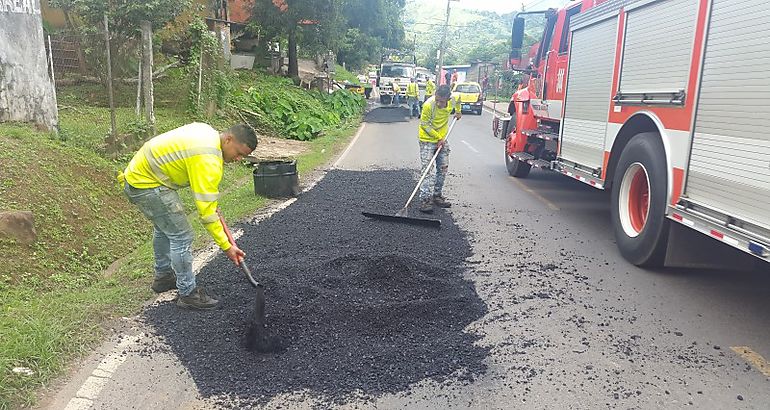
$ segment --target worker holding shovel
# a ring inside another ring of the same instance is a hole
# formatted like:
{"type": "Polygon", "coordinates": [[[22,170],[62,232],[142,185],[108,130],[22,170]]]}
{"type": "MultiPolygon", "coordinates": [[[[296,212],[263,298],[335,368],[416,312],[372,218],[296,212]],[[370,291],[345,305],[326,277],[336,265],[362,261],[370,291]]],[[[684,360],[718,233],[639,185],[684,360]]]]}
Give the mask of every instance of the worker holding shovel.
{"type": "Polygon", "coordinates": [[[152,288],[157,294],[172,289],[178,289],[177,306],[194,309],[210,309],[216,307],[218,300],[212,297],[201,287],[197,286],[192,267],[192,251],[193,231],[177,190],[186,186],[190,186],[199,216],[204,226],[230,260],[238,266],[246,254],[229,240],[217,213],[219,185],[223,175],[223,164],[240,160],[256,148],[257,138],[253,130],[244,124],[235,125],[221,133],[204,123],[193,123],[172,130],[148,140],[134,156],[124,171],[118,177],[126,195],[154,225],[153,247],[155,260],[155,275],[152,288]]]}
{"type": "Polygon", "coordinates": [[[420,196],[421,202],[419,210],[424,213],[432,213],[434,205],[444,209],[452,206],[442,194],[443,185],[448,171],[449,147],[445,140],[448,132],[449,119],[453,112],[455,117],[458,121],[461,117],[461,112],[459,108],[456,109],[456,101],[452,98],[450,89],[448,85],[440,85],[436,91],[435,95],[427,100],[423,105],[420,120],[419,133],[420,158],[423,169],[428,166],[437,150],[440,150],[435,161],[436,170],[435,175],[429,172],[420,187],[420,196]]]}

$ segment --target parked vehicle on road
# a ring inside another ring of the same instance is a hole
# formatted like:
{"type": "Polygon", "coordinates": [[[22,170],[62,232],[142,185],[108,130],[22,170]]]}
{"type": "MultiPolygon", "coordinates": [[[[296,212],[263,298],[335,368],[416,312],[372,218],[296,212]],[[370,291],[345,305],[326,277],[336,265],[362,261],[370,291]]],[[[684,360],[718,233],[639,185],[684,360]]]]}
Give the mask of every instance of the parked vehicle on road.
{"type": "Polygon", "coordinates": [[[395,52],[390,52],[382,56],[380,68],[378,72],[377,85],[381,103],[387,104],[392,101],[394,94],[391,84],[395,82],[400,86],[400,95],[402,100],[406,99],[405,89],[415,75],[416,60],[414,56],[395,52]]]}
{"type": "Polygon", "coordinates": [[[421,89],[424,89],[426,85],[428,79],[431,78],[431,79],[435,77],[430,71],[430,70],[424,67],[416,67],[415,71],[415,75],[418,84],[421,89]]]}
{"type": "MultiPolygon", "coordinates": [[[[687,249],[681,245],[692,229],[763,260],[770,261],[770,132],[770,80],[765,63],[770,57],[770,24],[755,24],[757,16],[770,15],[770,3],[763,0],[654,0],[581,0],[560,10],[520,13],[513,18],[511,65],[530,78],[512,97],[512,131],[506,137],[505,160],[510,175],[525,178],[533,167],[554,170],[598,189],[611,190],[611,213],[617,245],[625,258],[638,266],[653,266],[674,263],[687,249]],[[537,53],[531,61],[522,61],[523,39],[538,31],[537,53]]],[[[688,264],[709,264],[710,252],[699,247],[689,258],[688,264]]]]}
{"type": "Polygon", "coordinates": [[[453,97],[460,103],[461,111],[464,112],[471,112],[477,115],[481,115],[483,107],[483,97],[480,85],[475,82],[459,82],[454,84],[452,92],[453,97]]]}

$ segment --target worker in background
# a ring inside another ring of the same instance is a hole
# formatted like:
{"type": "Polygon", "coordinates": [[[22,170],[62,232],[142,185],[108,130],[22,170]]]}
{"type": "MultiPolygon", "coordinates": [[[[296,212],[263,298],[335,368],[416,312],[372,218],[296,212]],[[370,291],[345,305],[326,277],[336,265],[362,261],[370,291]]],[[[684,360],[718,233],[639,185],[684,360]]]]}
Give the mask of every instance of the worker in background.
{"type": "Polygon", "coordinates": [[[155,273],[151,288],[157,293],[178,288],[177,305],[184,308],[201,309],[213,309],[219,302],[197,284],[192,268],[192,245],[194,234],[183,205],[177,192],[180,188],[189,186],[201,221],[216,243],[235,264],[239,265],[246,253],[229,242],[217,212],[220,182],[223,175],[223,164],[240,160],[256,148],[257,138],[253,130],[244,124],[235,125],[221,133],[204,123],[191,123],[154,137],[145,143],[118,178],[128,198],[154,225],[153,246],[155,262],[155,273]]]}
{"type": "Polygon", "coordinates": [[[400,105],[400,88],[399,83],[395,81],[391,83],[391,84],[393,92],[394,93],[391,101],[391,104],[400,105]]]}
{"type": "Polygon", "coordinates": [[[443,186],[448,170],[450,149],[446,141],[449,125],[450,116],[454,113],[456,119],[461,119],[461,111],[452,97],[449,85],[442,85],[436,90],[436,94],[425,102],[422,109],[418,134],[419,138],[420,154],[422,169],[425,169],[435,153],[437,149],[441,149],[436,159],[435,165],[436,169],[435,174],[429,172],[420,187],[420,212],[432,213],[434,205],[444,209],[452,206],[442,194],[443,186]]]}
{"type": "Polygon", "coordinates": [[[458,80],[458,74],[456,69],[453,69],[453,71],[451,77],[451,88],[449,89],[453,89],[458,80]]]}
{"type": "Polygon", "coordinates": [[[410,119],[414,116],[420,117],[419,87],[417,83],[416,78],[412,77],[410,82],[407,86],[406,91],[407,102],[410,112],[410,119]]]}
{"type": "Polygon", "coordinates": [[[425,99],[423,103],[429,99],[431,97],[432,97],[435,92],[436,86],[435,84],[430,77],[428,77],[425,88],[425,99]]]}

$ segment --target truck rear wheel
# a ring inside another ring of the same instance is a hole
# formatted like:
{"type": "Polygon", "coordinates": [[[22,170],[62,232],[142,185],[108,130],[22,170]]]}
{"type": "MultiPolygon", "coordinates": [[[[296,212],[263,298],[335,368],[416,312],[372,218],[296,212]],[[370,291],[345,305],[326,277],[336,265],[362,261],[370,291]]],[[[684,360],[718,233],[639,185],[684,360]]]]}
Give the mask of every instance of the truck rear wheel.
{"type": "Polygon", "coordinates": [[[507,147],[507,142],[505,145],[505,160],[507,169],[510,176],[521,178],[526,178],[529,174],[531,169],[531,165],[512,157],[508,154],[507,147]]]}
{"type": "Polygon", "coordinates": [[[665,217],[667,197],[667,166],[664,148],[658,133],[641,133],[632,138],[621,154],[613,180],[611,196],[611,215],[616,241],[623,258],[638,266],[649,267],[662,267],[665,257],[669,222],[665,217]]]}

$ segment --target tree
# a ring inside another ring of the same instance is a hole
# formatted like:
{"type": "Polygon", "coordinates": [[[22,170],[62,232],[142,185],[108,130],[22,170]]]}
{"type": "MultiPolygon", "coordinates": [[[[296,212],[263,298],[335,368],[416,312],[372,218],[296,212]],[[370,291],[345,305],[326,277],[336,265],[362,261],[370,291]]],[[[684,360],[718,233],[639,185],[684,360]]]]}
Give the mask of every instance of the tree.
{"type": "MultiPolygon", "coordinates": [[[[192,0],[113,0],[109,1],[99,0],[51,0],[51,6],[61,8],[69,13],[75,13],[81,18],[84,24],[76,28],[83,33],[91,34],[102,32],[107,17],[110,28],[109,35],[117,40],[111,43],[121,46],[128,43],[127,39],[136,40],[140,32],[143,40],[142,67],[143,78],[141,86],[144,91],[144,99],[146,110],[146,119],[153,129],[154,125],[152,79],[153,70],[152,57],[152,30],[163,26],[188,8],[192,0]]],[[[69,21],[71,25],[73,20],[70,15],[69,21]]],[[[96,70],[100,73],[108,70],[96,70]]],[[[117,57],[116,51],[111,54],[117,57]]]]}
{"type": "Polygon", "coordinates": [[[288,40],[289,76],[294,78],[298,77],[297,49],[299,43],[317,48],[324,47],[332,50],[336,41],[344,35],[340,28],[345,26],[340,21],[341,14],[340,10],[341,0],[255,0],[251,19],[262,28],[266,38],[272,39],[284,37],[288,40]]]}
{"type": "Polygon", "coordinates": [[[338,61],[352,67],[360,67],[366,62],[377,58],[382,47],[400,48],[404,38],[404,30],[400,18],[406,0],[255,0],[251,21],[260,28],[260,32],[268,39],[284,38],[288,41],[289,75],[293,77],[299,75],[296,61],[298,45],[306,50],[321,53],[331,50],[337,54],[338,61]]]}
{"type": "Polygon", "coordinates": [[[135,38],[139,35],[138,28],[141,21],[149,21],[154,29],[160,28],[180,14],[191,5],[191,0],[114,0],[110,1],[98,0],[50,0],[50,6],[60,8],[70,14],[69,22],[75,28],[94,28],[101,27],[103,17],[106,13],[110,20],[111,32],[117,34],[135,38]],[[82,27],[75,27],[71,15],[73,13],[82,19],[84,23],[82,27]]]}
{"type": "Polygon", "coordinates": [[[406,0],[345,0],[343,8],[347,22],[350,28],[357,31],[348,31],[345,37],[345,46],[338,54],[339,60],[352,67],[361,68],[366,62],[379,60],[379,56],[383,48],[398,49],[404,49],[405,32],[401,19],[406,0]]]}
{"type": "Polygon", "coordinates": [[[504,61],[509,54],[510,50],[510,40],[506,41],[499,41],[492,43],[483,44],[471,50],[467,53],[467,61],[470,62],[480,61],[485,62],[491,62],[504,61]]]}
{"type": "Polygon", "coordinates": [[[374,61],[379,57],[378,55],[381,45],[376,38],[361,32],[359,28],[350,28],[347,31],[340,47],[337,53],[337,59],[341,62],[345,62],[346,66],[357,69],[363,67],[368,61],[374,61]]]}

